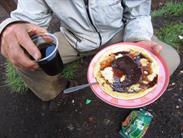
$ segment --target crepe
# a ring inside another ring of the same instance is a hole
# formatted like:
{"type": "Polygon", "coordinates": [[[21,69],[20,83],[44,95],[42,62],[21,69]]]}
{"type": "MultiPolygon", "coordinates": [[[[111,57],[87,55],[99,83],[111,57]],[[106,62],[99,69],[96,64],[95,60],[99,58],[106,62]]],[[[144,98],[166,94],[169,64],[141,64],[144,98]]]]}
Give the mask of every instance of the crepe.
{"type": "Polygon", "coordinates": [[[127,100],[130,99],[134,99],[142,97],[153,90],[156,86],[158,77],[159,69],[159,67],[157,61],[153,58],[151,54],[142,48],[138,47],[130,47],[130,45],[115,47],[107,50],[98,60],[94,67],[94,76],[96,80],[99,84],[103,91],[108,94],[115,98],[127,100]]]}

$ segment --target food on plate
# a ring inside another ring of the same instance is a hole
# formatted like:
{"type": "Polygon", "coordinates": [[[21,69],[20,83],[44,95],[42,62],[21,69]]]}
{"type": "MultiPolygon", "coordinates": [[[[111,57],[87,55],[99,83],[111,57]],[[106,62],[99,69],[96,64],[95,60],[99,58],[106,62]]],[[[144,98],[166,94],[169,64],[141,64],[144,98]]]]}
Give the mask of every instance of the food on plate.
{"type": "Polygon", "coordinates": [[[124,46],[121,46],[109,49],[100,57],[94,67],[94,76],[97,81],[104,92],[105,92],[113,97],[120,99],[126,99],[124,100],[139,98],[145,95],[153,90],[156,86],[158,78],[159,67],[158,64],[154,58],[151,53],[142,48],[128,45],[124,46]]]}

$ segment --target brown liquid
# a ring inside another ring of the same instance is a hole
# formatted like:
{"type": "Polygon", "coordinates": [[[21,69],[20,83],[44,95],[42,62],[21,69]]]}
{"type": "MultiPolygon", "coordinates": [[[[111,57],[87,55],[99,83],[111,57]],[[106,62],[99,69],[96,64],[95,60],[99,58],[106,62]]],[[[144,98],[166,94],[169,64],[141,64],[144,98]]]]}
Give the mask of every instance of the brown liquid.
{"type": "MultiPolygon", "coordinates": [[[[43,70],[49,75],[54,76],[52,75],[57,75],[59,73],[63,70],[63,63],[61,58],[58,52],[58,51],[49,58],[43,61],[38,61],[38,63],[43,70]]],[[[56,45],[53,43],[45,43],[38,45],[38,47],[42,55],[42,58],[44,58],[50,55],[55,49],[56,45]]]]}

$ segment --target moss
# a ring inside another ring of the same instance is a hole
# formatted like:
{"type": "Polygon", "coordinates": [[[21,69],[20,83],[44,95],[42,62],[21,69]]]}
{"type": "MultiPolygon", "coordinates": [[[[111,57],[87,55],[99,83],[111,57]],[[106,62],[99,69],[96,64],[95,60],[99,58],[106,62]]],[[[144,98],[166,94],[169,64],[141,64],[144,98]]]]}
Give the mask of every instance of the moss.
{"type": "Polygon", "coordinates": [[[157,35],[159,39],[172,46],[178,50],[179,48],[179,46],[181,46],[183,42],[182,41],[181,39],[180,41],[179,35],[181,35],[182,37],[183,33],[183,23],[170,23],[172,24],[168,24],[163,27],[159,30],[158,31],[156,34],[157,35]]]}
{"type": "Polygon", "coordinates": [[[168,2],[166,3],[165,4],[162,8],[161,8],[152,12],[152,17],[163,16],[182,16],[183,12],[183,2],[176,3],[168,2]]]}

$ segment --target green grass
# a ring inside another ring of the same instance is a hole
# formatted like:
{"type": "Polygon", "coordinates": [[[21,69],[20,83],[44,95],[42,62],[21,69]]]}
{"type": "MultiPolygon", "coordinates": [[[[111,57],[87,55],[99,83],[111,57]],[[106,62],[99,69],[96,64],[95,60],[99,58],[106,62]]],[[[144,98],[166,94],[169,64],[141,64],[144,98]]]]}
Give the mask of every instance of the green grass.
{"type": "Polygon", "coordinates": [[[153,11],[152,13],[152,17],[163,16],[182,16],[183,14],[183,2],[176,3],[168,2],[166,3],[165,4],[161,9],[153,11]]]}
{"type": "Polygon", "coordinates": [[[7,62],[6,65],[6,76],[7,78],[6,83],[9,85],[13,92],[22,93],[27,91],[28,89],[28,88],[22,79],[18,74],[16,71],[16,70],[11,63],[7,62]]]}
{"type": "MultiPolygon", "coordinates": [[[[23,80],[17,72],[16,70],[11,63],[7,62],[6,65],[6,79],[7,77],[6,81],[7,85],[9,85],[13,92],[22,93],[26,92],[28,89],[27,85],[25,84],[23,80]]],[[[74,79],[75,77],[76,72],[79,64],[79,61],[77,61],[66,65],[63,71],[63,74],[66,79],[74,79]]]]}
{"type": "Polygon", "coordinates": [[[79,61],[74,61],[76,62],[73,62],[69,64],[68,64],[64,67],[63,74],[65,78],[70,80],[71,79],[75,79],[76,75],[76,72],[79,66],[79,61]]]}
{"type": "Polygon", "coordinates": [[[178,36],[180,35],[183,36],[183,23],[172,23],[167,25],[166,25],[159,30],[158,31],[156,34],[157,35],[159,39],[172,46],[178,50],[179,49],[179,45],[180,47],[183,43],[182,40],[180,40],[178,36]]]}

